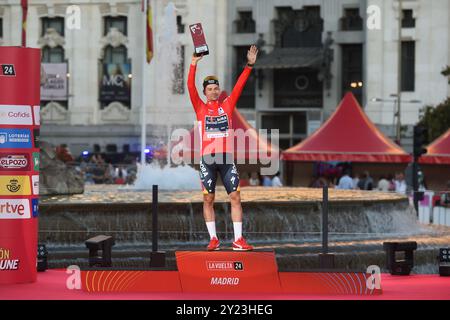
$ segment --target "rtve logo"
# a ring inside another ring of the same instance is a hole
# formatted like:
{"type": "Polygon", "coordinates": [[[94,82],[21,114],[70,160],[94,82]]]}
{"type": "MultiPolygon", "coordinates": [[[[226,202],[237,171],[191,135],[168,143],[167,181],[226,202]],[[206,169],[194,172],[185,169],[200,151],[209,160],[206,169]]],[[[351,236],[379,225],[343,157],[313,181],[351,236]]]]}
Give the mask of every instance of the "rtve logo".
{"type": "Polygon", "coordinates": [[[0,199],[0,219],[28,219],[31,217],[29,201],[28,199],[0,199]]]}

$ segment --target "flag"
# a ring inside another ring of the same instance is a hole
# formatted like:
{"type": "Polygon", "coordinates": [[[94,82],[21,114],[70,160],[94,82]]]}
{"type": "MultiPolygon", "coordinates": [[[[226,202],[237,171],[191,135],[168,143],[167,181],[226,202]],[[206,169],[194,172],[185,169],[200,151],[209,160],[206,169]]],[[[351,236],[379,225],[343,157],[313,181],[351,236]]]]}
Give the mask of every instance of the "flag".
{"type": "Polygon", "coordinates": [[[146,53],[147,63],[150,63],[153,57],[153,41],[152,20],[152,12],[149,0],[147,0],[146,24],[146,53]]]}
{"type": "Polygon", "coordinates": [[[26,47],[26,24],[27,18],[28,4],[28,0],[21,0],[22,14],[22,46],[26,47]]]}

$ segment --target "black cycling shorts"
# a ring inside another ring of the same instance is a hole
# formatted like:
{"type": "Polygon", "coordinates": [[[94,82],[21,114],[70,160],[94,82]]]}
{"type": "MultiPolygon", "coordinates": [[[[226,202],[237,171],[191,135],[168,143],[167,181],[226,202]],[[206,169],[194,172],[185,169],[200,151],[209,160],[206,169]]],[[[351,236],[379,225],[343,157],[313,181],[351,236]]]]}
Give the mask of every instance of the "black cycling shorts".
{"type": "Polygon", "coordinates": [[[240,191],[239,186],[239,175],[235,164],[234,163],[232,154],[219,154],[215,155],[206,155],[201,157],[200,164],[200,177],[202,185],[203,194],[208,194],[215,193],[215,189],[217,178],[217,171],[220,175],[225,188],[228,194],[235,191],[240,191]]]}

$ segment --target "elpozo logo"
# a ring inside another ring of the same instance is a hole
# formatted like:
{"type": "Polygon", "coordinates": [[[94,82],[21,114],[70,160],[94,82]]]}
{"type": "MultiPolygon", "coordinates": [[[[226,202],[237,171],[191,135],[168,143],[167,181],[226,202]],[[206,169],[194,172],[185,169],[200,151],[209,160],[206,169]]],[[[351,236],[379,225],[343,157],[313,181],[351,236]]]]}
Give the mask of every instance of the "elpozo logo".
{"type": "Polygon", "coordinates": [[[0,105],[0,124],[7,125],[32,125],[33,123],[31,108],[30,106],[20,105],[0,105]]]}
{"type": "Polygon", "coordinates": [[[0,195],[6,196],[15,195],[31,195],[31,191],[30,180],[28,176],[0,176],[0,195]]]}
{"type": "Polygon", "coordinates": [[[0,271],[3,271],[18,270],[19,268],[20,259],[12,259],[11,250],[7,248],[0,248],[0,271]]]}
{"type": "Polygon", "coordinates": [[[0,220],[5,219],[28,219],[31,217],[29,201],[28,199],[0,199],[0,220]]]}
{"type": "Polygon", "coordinates": [[[14,129],[0,128],[0,149],[3,148],[32,148],[32,142],[31,131],[28,129],[14,129]]]}
{"type": "Polygon", "coordinates": [[[0,153],[0,170],[15,171],[29,171],[30,165],[29,156],[28,154],[20,153],[0,153]]]}

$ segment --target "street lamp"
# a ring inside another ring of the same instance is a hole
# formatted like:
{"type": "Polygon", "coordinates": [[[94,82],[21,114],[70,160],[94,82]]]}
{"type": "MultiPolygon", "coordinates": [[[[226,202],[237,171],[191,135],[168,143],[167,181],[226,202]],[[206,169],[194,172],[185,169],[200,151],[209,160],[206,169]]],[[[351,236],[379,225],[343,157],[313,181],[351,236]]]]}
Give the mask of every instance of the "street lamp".
{"type": "Polygon", "coordinates": [[[396,141],[399,145],[400,143],[401,136],[400,131],[401,127],[400,116],[400,103],[398,102],[405,103],[422,103],[422,101],[420,100],[415,99],[409,100],[398,100],[398,95],[396,94],[389,95],[395,99],[384,99],[376,97],[369,100],[372,102],[392,102],[397,106],[397,110],[394,114],[393,120],[394,122],[396,117],[397,118],[396,127],[396,141]]]}

